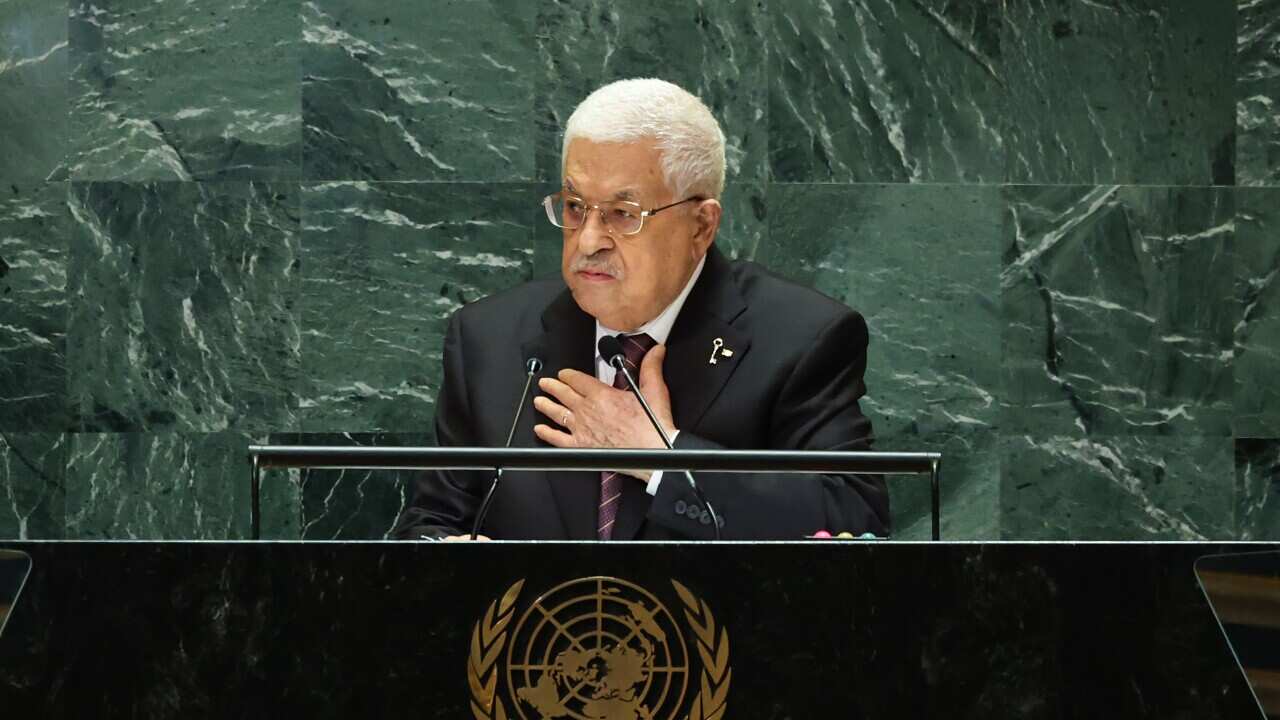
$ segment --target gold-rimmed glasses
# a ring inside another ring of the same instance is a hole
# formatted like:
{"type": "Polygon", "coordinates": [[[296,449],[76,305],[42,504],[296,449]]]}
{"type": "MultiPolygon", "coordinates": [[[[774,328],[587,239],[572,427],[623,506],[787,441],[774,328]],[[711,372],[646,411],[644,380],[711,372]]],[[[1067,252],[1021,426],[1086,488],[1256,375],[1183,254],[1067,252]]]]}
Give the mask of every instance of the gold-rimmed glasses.
{"type": "Polygon", "coordinates": [[[646,210],[636,202],[621,200],[608,201],[596,204],[589,203],[580,197],[566,191],[561,191],[545,197],[543,203],[549,221],[556,227],[573,230],[585,224],[591,210],[599,210],[604,223],[608,229],[621,235],[632,235],[640,232],[645,218],[667,209],[687,202],[705,199],[699,196],[694,196],[660,207],[646,210]]]}

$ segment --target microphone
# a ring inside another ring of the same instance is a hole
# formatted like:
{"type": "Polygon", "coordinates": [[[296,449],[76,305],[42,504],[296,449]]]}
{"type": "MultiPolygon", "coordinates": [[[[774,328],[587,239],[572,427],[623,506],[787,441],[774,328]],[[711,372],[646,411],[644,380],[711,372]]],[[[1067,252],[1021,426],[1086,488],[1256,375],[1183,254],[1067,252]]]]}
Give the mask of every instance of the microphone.
{"type": "MultiPolygon", "coordinates": [[[[600,354],[617,372],[622,374],[630,388],[639,400],[646,415],[668,449],[674,449],[672,442],[659,422],[641,391],[636,381],[626,368],[625,355],[618,337],[607,335],[599,340],[597,348],[600,354]]],[[[721,532],[718,517],[713,507],[697,484],[691,472],[686,469],[683,473],[696,498],[705,506],[710,517],[716,540],[721,540],[721,532]]]]}
{"type": "MultiPolygon", "coordinates": [[[[527,378],[516,409],[506,442],[505,447],[510,447],[534,378],[541,371],[543,364],[539,358],[535,356],[526,360],[525,366],[527,378]]],[[[490,486],[481,504],[474,521],[470,539],[476,540],[493,499],[503,472],[502,468],[497,468],[490,486]]]]}

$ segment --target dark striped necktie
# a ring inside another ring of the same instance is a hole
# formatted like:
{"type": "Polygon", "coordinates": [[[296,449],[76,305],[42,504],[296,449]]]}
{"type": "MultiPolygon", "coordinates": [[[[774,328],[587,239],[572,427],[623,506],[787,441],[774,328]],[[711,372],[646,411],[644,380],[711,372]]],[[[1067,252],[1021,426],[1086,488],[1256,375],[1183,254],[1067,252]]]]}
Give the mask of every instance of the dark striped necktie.
{"type": "MultiPolygon", "coordinates": [[[[609,540],[612,536],[613,526],[617,516],[621,495],[621,488],[624,481],[634,482],[637,480],[625,478],[616,471],[603,471],[601,475],[601,487],[597,526],[599,540],[609,540]]],[[[639,368],[645,354],[656,345],[656,340],[644,333],[630,336],[618,335],[623,350],[625,363],[633,378],[639,383],[639,368]]],[[[619,389],[629,389],[624,375],[618,371],[615,375],[613,386],[619,389]]]]}

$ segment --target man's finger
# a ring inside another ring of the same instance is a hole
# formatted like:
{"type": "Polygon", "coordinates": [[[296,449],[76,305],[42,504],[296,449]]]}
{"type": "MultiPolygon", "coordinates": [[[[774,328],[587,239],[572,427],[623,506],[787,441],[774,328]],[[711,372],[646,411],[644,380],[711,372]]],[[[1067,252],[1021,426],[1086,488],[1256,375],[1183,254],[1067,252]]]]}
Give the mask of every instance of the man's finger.
{"type": "Polygon", "coordinates": [[[584,397],[588,397],[602,389],[606,389],[611,386],[606,385],[593,376],[574,369],[563,369],[557,375],[558,379],[567,385],[580,395],[584,397]]]}
{"type": "Polygon", "coordinates": [[[577,407],[583,398],[580,394],[571,387],[563,382],[554,378],[543,378],[539,380],[539,388],[545,392],[553,396],[563,405],[571,410],[577,407]]]}
{"type": "Polygon", "coordinates": [[[534,398],[534,407],[536,409],[558,425],[565,426],[564,421],[566,414],[570,412],[567,408],[543,396],[539,396],[534,398]]]}
{"type": "Polygon", "coordinates": [[[556,447],[563,448],[568,448],[577,447],[572,435],[562,431],[556,430],[547,425],[541,424],[536,424],[534,428],[535,435],[540,439],[556,447]]]}

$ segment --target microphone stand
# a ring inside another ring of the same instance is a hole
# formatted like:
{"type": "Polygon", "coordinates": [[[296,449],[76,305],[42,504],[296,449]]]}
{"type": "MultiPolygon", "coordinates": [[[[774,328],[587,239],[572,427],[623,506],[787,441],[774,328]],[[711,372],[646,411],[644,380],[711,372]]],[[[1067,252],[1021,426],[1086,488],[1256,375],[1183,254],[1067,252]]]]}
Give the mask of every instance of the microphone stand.
{"type": "MultiPolygon", "coordinates": [[[[528,359],[526,364],[527,374],[526,382],[520,398],[506,442],[505,447],[510,448],[534,377],[542,369],[542,363],[537,357],[528,359]]],[[[477,513],[470,536],[470,540],[476,540],[493,500],[503,472],[502,467],[495,468],[495,473],[490,486],[477,513]]]]}
{"type": "MultiPolygon", "coordinates": [[[[639,389],[638,385],[627,369],[623,355],[619,353],[613,355],[609,360],[609,364],[613,366],[617,372],[622,373],[633,392],[639,400],[642,407],[648,418],[662,439],[667,449],[675,449],[669,437],[639,389]]],[[[695,496],[705,507],[710,517],[716,541],[722,540],[718,516],[713,507],[697,484],[691,472],[684,470],[683,472],[695,496]]]]}

